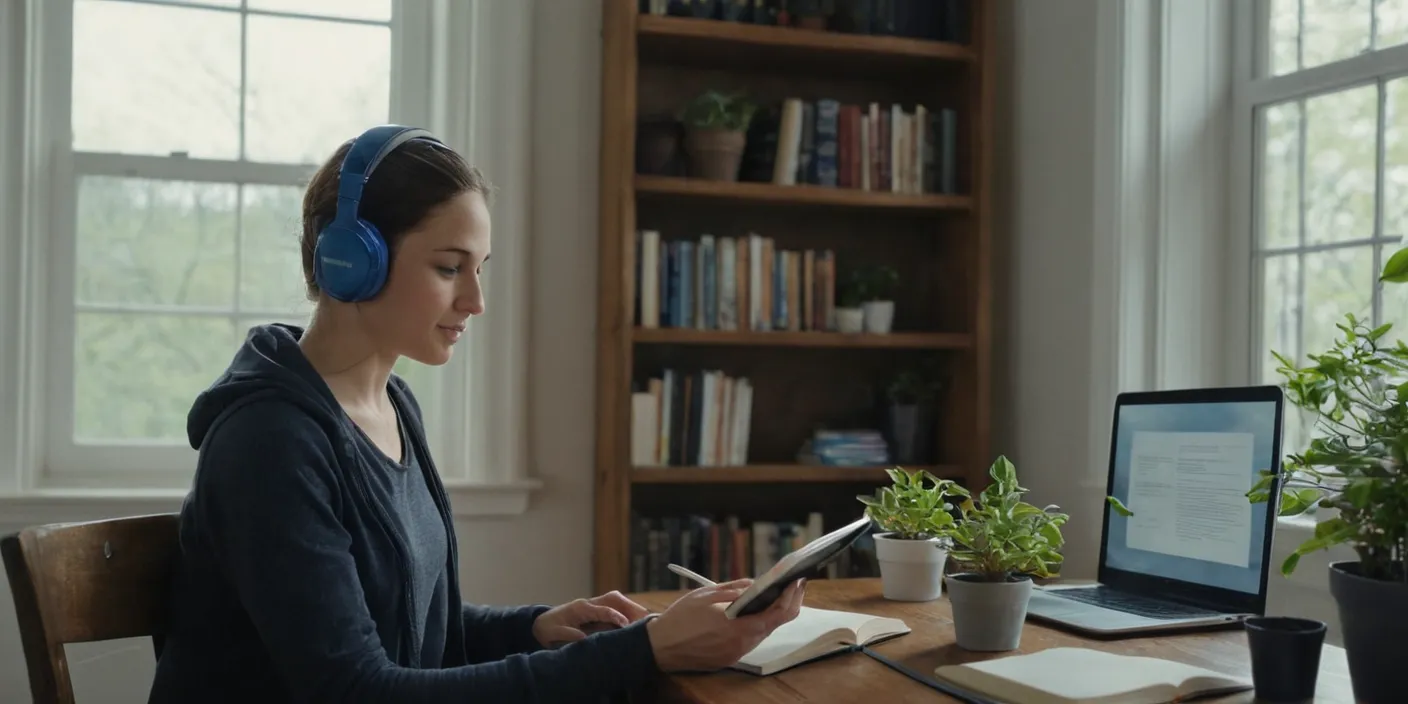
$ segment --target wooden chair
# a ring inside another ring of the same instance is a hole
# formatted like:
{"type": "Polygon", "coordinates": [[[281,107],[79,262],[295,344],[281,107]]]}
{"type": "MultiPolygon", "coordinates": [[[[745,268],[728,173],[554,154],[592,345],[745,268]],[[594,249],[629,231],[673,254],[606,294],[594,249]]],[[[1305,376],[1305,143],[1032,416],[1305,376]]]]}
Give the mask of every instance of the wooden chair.
{"type": "Polygon", "coordinates": [[[160,654],[172,570],[179,551],[176,513],[31,527],[0,539],[0,548],[13,595],[34,704],[74,704],[74,697],[63,645],[151,635],[156,653],[160,654]]]}

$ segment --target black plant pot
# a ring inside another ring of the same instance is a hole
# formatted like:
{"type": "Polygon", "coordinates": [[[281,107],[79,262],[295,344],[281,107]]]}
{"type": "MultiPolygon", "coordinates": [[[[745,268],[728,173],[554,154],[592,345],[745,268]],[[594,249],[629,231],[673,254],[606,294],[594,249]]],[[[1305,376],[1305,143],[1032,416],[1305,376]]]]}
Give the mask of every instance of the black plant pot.
{"type": "Polygon", "coordinates": [[[887,407],[887,422],[892,461],[897,464],[920,464],[929,463],[932,455],[935,426],[931,404],[891,404],[887,407]]]}
{"type": "Polygon", "coordinates": [[[1344,561],[1330,564],[1330,589],[1337,605],[1355,700],[1361,704],[1385,704],[1403,701],[1404,692],[1408,690],[1408,605],[1408,583],[1372,579],[1362,576],[1359,561],[1344,561]]]}

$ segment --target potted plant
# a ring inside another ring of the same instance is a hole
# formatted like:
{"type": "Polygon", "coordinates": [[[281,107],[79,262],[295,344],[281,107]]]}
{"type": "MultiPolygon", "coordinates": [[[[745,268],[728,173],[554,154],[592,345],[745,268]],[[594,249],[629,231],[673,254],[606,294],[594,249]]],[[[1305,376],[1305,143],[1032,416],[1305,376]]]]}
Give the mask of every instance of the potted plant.
{"type": "Polygon", "coordinates": [[[864,282],[861,290],[863,298],[862,303],[865,332],[877,334],[886,334],[891,332],[895,308],[893,296],[898,284],[898,275],[893,267],[880,265],[858,271],[864,282]]]}
{"type": "Polygon", "coordinates": [[[950,541],[949,556],[955,571],[946,578],[958,646],[972,651],[1004,651],[1018,648],[1034,579],[1055,577],[1063,561],[1061,551],[1065,541],[1060,528],[1069,518],[1054,505],[1039,508],[1020,499],[1028,490],[1020,485],[1014,465],[1004,456],[999,456],[989,469],[990,480],[975,503],[960,486],[959,517],[941,527],[940,536],[950,541]]]}
{"type": "Polygon", "coordinates": [[[1334,512],[1317,520],[1314,536],[1300,545],[1281,565],[1283,575],[1292,575],[1302,555],[1340,545],[1350,545],[1358,558],[1329,564],[1330,589],[1336,603],[1356,701],[1371,703],[1401,700],[1408,681],[1403,664],[1408,663],[1408,548],[1408,383],[1408,345],[1385,340],[1390,324],[1373,328],[1349,314],[1338,338],[1327,352],[1309,356],[1309,365],[1299,366],[1275,353],[1289,403],[1315,415],[1319,432],[1302,452],[1288,454],[1279,475],[1267,470],[1247,494],[1252,502],[1269,502],[1273,491],[1278,494],[1280,515],[1300,515],[1312,508],[1334,512]]]}
{"type": "Polygon", "coordinates": [[[864,295],[864,284],[859,278],[853,275],[849,280],[842,283],[837,292],[837,305],[835,312],[837,330],[842,333],[861,333],[864,329],[864,310],[862,306],[864,295]]]}
{"type": "Polygon", "coordinates": [[[741,95],[709,90],[699,95],[686,106],[680,117],[685,129],[684,146],[689,158],[689,176],[721,181],[736,181],[746,141],[746,131],[756,110],[756,104],[741,95]]]}
{"type": "Polygon", "coordinates": [[[856,498],[866,506],[865,514],[874,521],[879,532],[873,535],[882,582],[884,598],[901,601],[929,601],[939,598],[942,592],[947,543],[939,536],[953,521],[953,505],[946,500],[949,495],[957,494],[961,487],[950,480],[937,478],[926,470],[911,471],[896,467],[886,470],[892,481],[890,486],[881,487],[874,496],[860,495],[856,498]]]}
{"type": "Polygon", "coordinates": [[[904,369],[894,376],[886,388],[886,423],[889,433],[894,462],[901,464],[925,463],[930,461],[934,431],[935,400],[942,386],[938,371],[938,358],[930,357],[922,369],[904,369]]]}

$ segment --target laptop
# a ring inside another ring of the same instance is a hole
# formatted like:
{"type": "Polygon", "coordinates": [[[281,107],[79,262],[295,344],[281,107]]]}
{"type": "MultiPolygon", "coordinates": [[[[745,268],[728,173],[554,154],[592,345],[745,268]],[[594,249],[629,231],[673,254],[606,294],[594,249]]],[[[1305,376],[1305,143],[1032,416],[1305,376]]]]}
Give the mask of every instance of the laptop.
{"type": "Polygon", "coordinates": [[[1049,585],[1032,590],[1029,618],[1090,635],[1116,635],[1240,625],[1245,617],[1264,614],[1276,502],[1251,504],[1245,496],[1263,470],[1280,467],[1284,396],[1277,386],[1129,392],[1118,396],[1115,406],[1106,495],[1118,497],[1134,514],[1125,518],[1104,503],[1097,582],[1078,585],[1049,585]]]}

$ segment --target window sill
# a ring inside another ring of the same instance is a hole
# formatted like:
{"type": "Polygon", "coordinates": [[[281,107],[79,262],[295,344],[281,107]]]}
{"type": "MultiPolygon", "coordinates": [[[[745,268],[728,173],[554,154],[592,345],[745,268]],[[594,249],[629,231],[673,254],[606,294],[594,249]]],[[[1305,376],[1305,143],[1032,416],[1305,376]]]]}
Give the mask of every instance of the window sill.
{"type": "Polygon", "coordinates": [[[1283,576],[1280,571],[1282,562],[1300,545],[1314,536],[1317,520],[1312,517],[1299,516],[1278,519],[1271,554],[1270,579],[1285,580],[1300,588],[1329,593],[1329,563],[1355,558],[1353,551],[1345,546],[1339,546],[1328,551],[1322,550],[1303,555],[1291,575],[1283,576]]]}
{"type": "MultiPolygon", "coordinates": [[[[0,531],[9,532],[22,527],[49,523],[94,521],[115,517],[179,512],[187,492],[183,490],[160,489],[120,490],[39,489],[23,493],[0,494],[0,531]]],[[[455,518],[520,516],[527,511],[531,494],[544,486],[539,480],[523,480],[488,484],[462,481],[446,485],[455,518]]]]}

